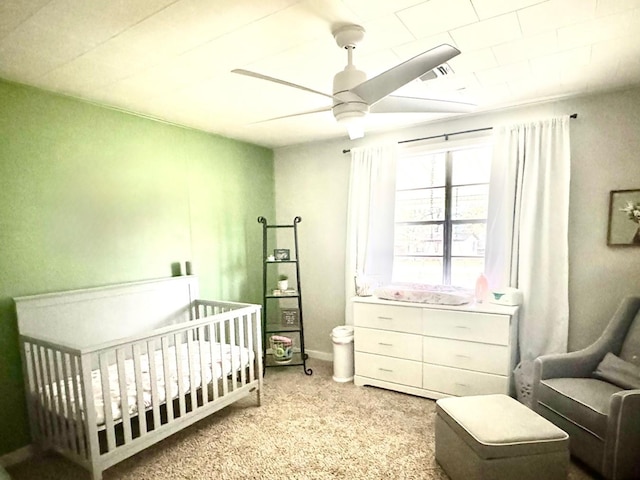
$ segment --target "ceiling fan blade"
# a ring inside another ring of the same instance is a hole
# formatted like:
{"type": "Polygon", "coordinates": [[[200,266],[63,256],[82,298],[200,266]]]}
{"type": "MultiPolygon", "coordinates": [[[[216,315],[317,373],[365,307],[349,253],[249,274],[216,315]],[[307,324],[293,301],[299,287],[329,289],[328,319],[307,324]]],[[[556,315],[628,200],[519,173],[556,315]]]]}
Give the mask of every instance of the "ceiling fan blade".
{"type": "Polygon", "coordinates": [[[332,107],[322,107],[324,108],[317,109],[281,116],[271,118],[249,123],[252,124],[257,124],[266,122],[276,120],[294,117],[310,114],[328,112],[332,110],[332,107]]]}
{"type": "Polygon", "coordinates": [[[356,94],[366,102],[371,105],[410,82],[418,78],[427,72],[444,63],[461,53],[457,48],[447,44],[443,44],[416,56],[354,87],[350,91],[356,94]]]}
{"type": "Polygon", "coordinates": [[[370,108],[370,112],[375,113],[466,113],[474,110],[475,105],[467,103],[453,101],[396,96],[387,96],[379,101],[370,108]]]}
{"type": "Polygon", "coordinates": [[[289,82],[255,72],[250,71],[242,69],[235,69],[231,71],[234,73],[256,78],[269,81],[298,89],[312,93],[318,94],[332,99],[335,98],[331,95],[321,92],[302,86],[289,82]]]}

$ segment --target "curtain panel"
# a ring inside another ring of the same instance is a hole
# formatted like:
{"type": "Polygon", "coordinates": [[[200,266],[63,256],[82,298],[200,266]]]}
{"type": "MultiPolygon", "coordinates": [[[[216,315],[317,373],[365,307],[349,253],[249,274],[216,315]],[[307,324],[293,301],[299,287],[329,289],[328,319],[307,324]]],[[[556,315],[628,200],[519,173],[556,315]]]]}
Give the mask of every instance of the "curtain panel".
{"type": "Polygon", "coordinates": [[[522,290],[524,298],[519,317],[519,344],[520,362],[516,370],[516,388],[519,399],[525,403],[529,402],[533,372],[533,359],[544,354],[567,352],[569,310],[568,293],[568,231],[570,164],[570,149],[569,116],[541,121],[496,128],[494,132],[494,152],[490,185],[488,224],[487,228],[486,273],[492,290],[510,286],[522,290]]]}
{"type": "Polygon", "coordinates": [[[381,283],[390,283],[393,261],[396,162],[397,158],[397,144],[391,144],[351,149],[351,164],[347,218],[345,285],[347,301],[345,315],[347,325],[353,325],[350,299],[356,294],[355,283],[356,277],[374,279],[381,283]]]}

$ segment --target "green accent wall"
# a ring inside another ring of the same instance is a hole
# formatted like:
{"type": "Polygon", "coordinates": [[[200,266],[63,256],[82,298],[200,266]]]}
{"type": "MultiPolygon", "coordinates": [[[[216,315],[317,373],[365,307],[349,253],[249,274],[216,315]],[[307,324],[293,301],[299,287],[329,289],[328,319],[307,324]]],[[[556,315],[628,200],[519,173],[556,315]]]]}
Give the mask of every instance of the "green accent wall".
{"type": "Polygon", "coordinates": [[[171,276],[173,263],[191,261],[200,280],[200,297],[261,303],[262,231],[256,217],[275,218],[273,152],[268,149],[195,130],[172,125],[0,80],[0,456],[30,443],[22,378],[15,308],[12,297],[171,276]]]}

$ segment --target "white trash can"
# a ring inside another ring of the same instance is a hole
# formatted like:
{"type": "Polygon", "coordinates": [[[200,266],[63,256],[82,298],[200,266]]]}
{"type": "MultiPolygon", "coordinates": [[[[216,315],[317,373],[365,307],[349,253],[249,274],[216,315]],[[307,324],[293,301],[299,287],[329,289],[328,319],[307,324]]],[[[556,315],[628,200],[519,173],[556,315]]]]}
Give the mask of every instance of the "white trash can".
{"type": "Polygon", "coordinates": [[[333,380],[337,382],[349,382],[353,380],[354,374],[354,356],[353,349],[354,329],[350,326],[337,326],[332,331],[331,338],[333,342],[333,365],[334,371],[333,380]]]}

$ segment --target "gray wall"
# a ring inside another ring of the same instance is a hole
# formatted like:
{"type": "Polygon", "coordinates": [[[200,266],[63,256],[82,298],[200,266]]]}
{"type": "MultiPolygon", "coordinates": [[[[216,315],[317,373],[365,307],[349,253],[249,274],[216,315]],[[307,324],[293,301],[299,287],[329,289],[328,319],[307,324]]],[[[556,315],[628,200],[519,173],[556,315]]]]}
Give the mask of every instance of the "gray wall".
{"type": "Polygon", "coordinates": [[[565,100],[436,122],[385,134],[369,134],[361,141],[351,142],[347,139],[282,148],[275,151],[276,210],[279,222],[289,222],[297,214],[303,218],[300,228],[300,250],[306,347],[311,354],[330,355],[332,348],[330,333],[333,327],[344,323],[345,295],[344,277],[346,217],[350,155],[341,153],[343,149],[390,140],[395,141],[469,129],[523,122],[564,114],[578,113],[578,118],[571,121],[572,158],[569,233],[570,277],[570,316],[569,349],[574,350],[587,346],[598,336],[623,296],[634,293],[640,295],[640,248],[611,248],[606,245],[609,194],[611,190],[640,188],[640,95],[640,87],[621,91],[570,98],[565,100]]]}

